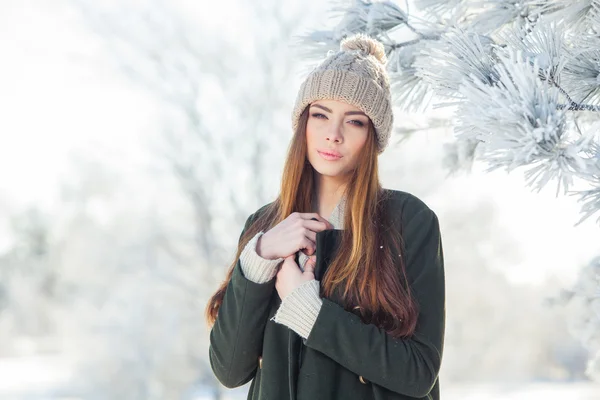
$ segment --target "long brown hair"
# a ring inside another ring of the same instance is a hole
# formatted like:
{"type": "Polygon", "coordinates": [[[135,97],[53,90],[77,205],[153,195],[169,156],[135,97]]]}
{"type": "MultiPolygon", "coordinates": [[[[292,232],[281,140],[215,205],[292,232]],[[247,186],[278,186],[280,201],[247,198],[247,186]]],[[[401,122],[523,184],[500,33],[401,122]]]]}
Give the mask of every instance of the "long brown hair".
{"type": "MultiPolygon", "coordinates": [[[[405,271],[402,237],[394,222],[397,216],[390,215],[386,207],[386,194],[379,183],[376,134],[373,125],[369,120],[369,138],[362,150],[355,168],[346,187],[346,208],[339,249],[349,249],[349,251],[337,251],[324,275],[322,283],[322,296],[329,297],[335,292],[340,294],[344,308],[350,311],[358,311],[363,322],[375,324],[396,338],[412,336],[416,327],[418,308],[411,295],[405,271]]],[[[306,126],[309,112],[307,106],[300,117],[297,129],[290,144],[282,176],[280,193],[277,199],[263,208],[255,220],[248,224],[240,238],[235,259],[228,271],[226,278],[210,299],[206,308],[206,318],[209,325],[214,324],[227,287],[243,248],[254,235],[261,231],[266,231],[285,219],[293,212],[312,212],[311,196],[314,189],[314,171],[307,158],[306,126]]]]}

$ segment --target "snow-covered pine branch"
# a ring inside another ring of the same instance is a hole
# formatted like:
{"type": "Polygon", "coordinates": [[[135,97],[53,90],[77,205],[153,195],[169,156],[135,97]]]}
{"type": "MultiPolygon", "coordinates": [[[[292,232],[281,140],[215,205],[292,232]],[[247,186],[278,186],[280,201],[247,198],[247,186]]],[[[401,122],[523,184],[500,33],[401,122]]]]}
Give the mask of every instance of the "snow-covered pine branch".
{"type": "Polygon", "coordinates": [[[415,0],[410,10],[407,2],[354,0],[343,5],[337,4],[333,10],[339,18],[333,29],[311,32],[302,37],[299,44],[305,56],[319,58],[329,51],[336,49],[343,38],[358,31],[379,38],[385,45],[394,103],[403,112],[418,112],[430,107],[454,106],[453,120],[457,143],[446,147],[451,152],[444,161],[452,171],[470,166],[474,157],[487,163],[490,170],[504,168],[509,172],[517,168],[525,168],[526,183],[538,191],[554,180],[557,184],[556,192],[576,194],[583,204],[581,222],[600,211],[600,189],[597,183],[600,171],[596,129],[600,116],[600,0],[591,0],[574,2],[563,0],[526,0],[514,3],[498,0],[463,1],[415,0]],[[569,191],[576,179],[590,185],[590,190],[569,191]],[[593,113],[592,117],[580,118],[582,113],[593,113]]]}

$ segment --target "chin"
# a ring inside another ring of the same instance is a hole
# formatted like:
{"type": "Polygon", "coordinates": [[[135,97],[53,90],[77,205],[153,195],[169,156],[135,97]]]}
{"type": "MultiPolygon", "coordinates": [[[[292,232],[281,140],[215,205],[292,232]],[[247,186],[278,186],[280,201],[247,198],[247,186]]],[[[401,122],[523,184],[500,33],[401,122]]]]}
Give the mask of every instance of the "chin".
{"type": "Polygon", "coordinates": [[[321,169],[314,168],[317,173],[323,176],[326,176],[332,178],[339,177],[344,175],[341,171],[337,170],[333,170],[326,168],[319,168],[321,169]]]}
{"type": "Polygon", "coordinates": [[[344,167],[340,165],[329,165],[319,162],[310,162],[314,170],[319,174],[324,176],[333,177],[337,177],[345,175],[344,167]]]}

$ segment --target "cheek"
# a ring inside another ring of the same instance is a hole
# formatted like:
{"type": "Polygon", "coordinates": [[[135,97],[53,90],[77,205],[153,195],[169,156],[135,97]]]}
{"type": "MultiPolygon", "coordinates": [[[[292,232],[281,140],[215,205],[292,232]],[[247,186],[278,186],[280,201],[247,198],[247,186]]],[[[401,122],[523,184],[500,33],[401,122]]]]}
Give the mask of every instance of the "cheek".
{"type": "Polygon", "coordinates": [[[357,135],[357,136],[347,143],[349,148],[350,148],[354,158],[358,157],[358,155],[365,146],[366,144],[367,139],[367,135],[366,133],[361,135],[357,135]]]}
{"type": "Polygon", "coordinates": [[[306,139],[307,145],[310,147],[312,145],[313,141],[313,136],[314,136],[311,130],[307,127],[306,132],[306,139]]]}
{"type": "Polygon", "coordinates": [[[306,137],[307,143],[309,146],[316,141],[318,134],[318,132],[310,121],[307,123],[306,130],[306,137]]]}

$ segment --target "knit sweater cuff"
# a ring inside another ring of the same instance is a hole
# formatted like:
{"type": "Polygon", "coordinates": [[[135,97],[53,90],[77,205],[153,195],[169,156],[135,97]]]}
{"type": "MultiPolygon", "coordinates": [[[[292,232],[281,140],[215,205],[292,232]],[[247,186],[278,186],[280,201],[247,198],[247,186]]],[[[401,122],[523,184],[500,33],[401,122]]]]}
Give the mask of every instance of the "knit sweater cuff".
{"type": "Polygon", "coordinates": [[[319,295],[320,283],[316,280],[312,280],[301,284],[283,299],[281,305],[272,319],[276,322],[285,325],[300,335],[303,339],[307,339],[314,325],[323,303],[319,295]]]}
{"type": "Polygon", "coordinates": [[[248,279],[256,283],[265,283],[274,278],[277,272],[277,267],[284,259],[280,258],[272,260],[263,258],[257,254],[256,247],[258,240],[265,232],[258,232],[247,244],[240,255],[240,261],[243,274],[248,279]]]}

